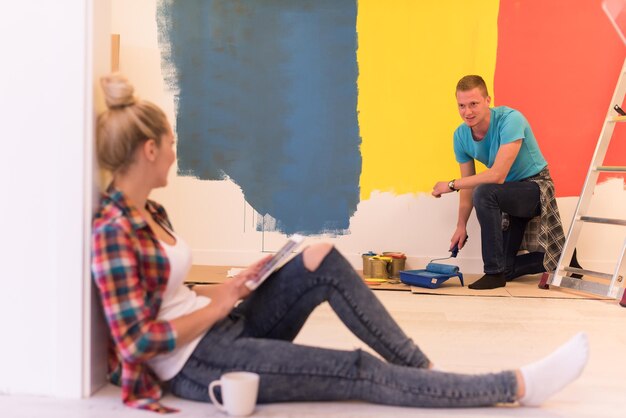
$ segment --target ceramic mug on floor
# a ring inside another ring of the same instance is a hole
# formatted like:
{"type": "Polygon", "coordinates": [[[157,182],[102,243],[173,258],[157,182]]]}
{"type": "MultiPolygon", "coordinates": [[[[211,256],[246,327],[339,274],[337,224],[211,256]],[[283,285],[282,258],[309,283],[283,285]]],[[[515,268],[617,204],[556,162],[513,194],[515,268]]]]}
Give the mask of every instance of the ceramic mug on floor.
{"type": "Polygon", "coordinates": [[[256,404],[259,384],[259,375],[255,373],[245,372],[230,372],[222,375],[220,379],[214,381],[209,384],[208,391],[209,396],[214,405],[220,410],[232,416],[248,416],[253,412],[256,404]],[[213,391],[217,386],[221,386],[222,404],[217,400],[213,391]]]}

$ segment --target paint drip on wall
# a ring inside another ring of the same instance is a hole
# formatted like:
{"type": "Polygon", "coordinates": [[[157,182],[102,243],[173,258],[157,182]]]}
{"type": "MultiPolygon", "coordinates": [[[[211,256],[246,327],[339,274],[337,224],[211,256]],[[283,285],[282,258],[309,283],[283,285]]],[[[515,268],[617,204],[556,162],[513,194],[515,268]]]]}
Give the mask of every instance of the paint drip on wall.
{"type": "Polygon", "coordinates": [[[179,175],[192,176],[202,180],[219,180],[230,178],[241,187],[246,199],[257,212],[272,217],[272,227],[287,234],[347,233],[349,222],[359,201],[359,179],[361,172],[360,137],[357,116],[357,65],[356,2],[285,0],[250,2],[222,0],[159,0],[157,16],[163,73],[169,86],[175,93],[177,109],[176,124],[179,175]]]}

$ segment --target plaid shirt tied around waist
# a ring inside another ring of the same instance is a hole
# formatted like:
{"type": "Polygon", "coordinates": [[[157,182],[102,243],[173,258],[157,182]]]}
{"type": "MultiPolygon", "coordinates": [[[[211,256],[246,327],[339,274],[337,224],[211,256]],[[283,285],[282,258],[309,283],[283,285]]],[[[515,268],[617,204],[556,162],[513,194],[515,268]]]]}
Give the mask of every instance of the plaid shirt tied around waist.
{"type": "MultiPolygon", "coordinates": [[[[520,181],[532,181],[539,185],[540,193],[540,201],[541,211],[539,215],[531,219],[527,224],[520,250],[526,250],[530,252],[540,251],[544,253],[543,265],[547,272],[555,270],[559,260],[564,244],[565,238],[560,216],[556,200],[554,184],[549,172],[547,165],[544,169],[534,176],[525,179],[520,181]]],[[[508,224],[508,214],[503,213],[503,228],[508,224]]]]}

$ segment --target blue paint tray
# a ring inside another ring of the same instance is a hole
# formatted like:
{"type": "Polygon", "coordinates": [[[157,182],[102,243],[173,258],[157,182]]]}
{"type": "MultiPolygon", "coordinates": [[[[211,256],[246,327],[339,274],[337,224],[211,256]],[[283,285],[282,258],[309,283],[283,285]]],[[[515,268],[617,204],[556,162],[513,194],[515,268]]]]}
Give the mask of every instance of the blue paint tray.
{"type": "MultiPolygon", "coordinates": [[[[432,260],[427,264],[426,269],[399,271],[401,283],[402,282],[409,285],[423,287],[432,289],[437,288],[447,280],[453,277],[458,277],[461,283],[461,286],[464,286],[463,276],[458,266],[432,262],[438,260],[443,260],[456,257],[459,251],[458,243],[450,250],[451,254],[449,257],[436,259],[432,260]]],[[[464,240],[467,241],[467,236],[464,240]]]]}
{"type": "Polygon", "coordinates": [[[447,280],[453,277],[459,277],[462,286],[464,286],[463,277],[462,273],[459,272],[457,267],[456,271],[445,273],[441,273],[430,271],[426,269],[399,271],[401,283],[402,282],[409,285],[434,289],[437,288],[447,280]]]}

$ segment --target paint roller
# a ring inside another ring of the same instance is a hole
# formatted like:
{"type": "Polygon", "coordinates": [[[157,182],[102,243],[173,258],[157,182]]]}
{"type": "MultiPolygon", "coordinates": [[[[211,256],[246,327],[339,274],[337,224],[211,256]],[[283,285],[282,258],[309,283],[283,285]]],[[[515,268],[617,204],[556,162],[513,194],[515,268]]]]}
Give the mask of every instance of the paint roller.
{"type": "MultiPolygon", "coordinates": [[[[447,257],[434,259],[429,262],[426,267],[426,271],[434,273],[447,274],[453,275],[458,273],[460,269],[458,266],[446,264],[438,263],[434,263],[434,261],[438,261],[445,260],[452,258],[456,258],[459,252],[458,243],[451,249],[451,255],[447,257]]],[[[464,243],[467,242],[468,237],[466,236],[464,243]]]]}

